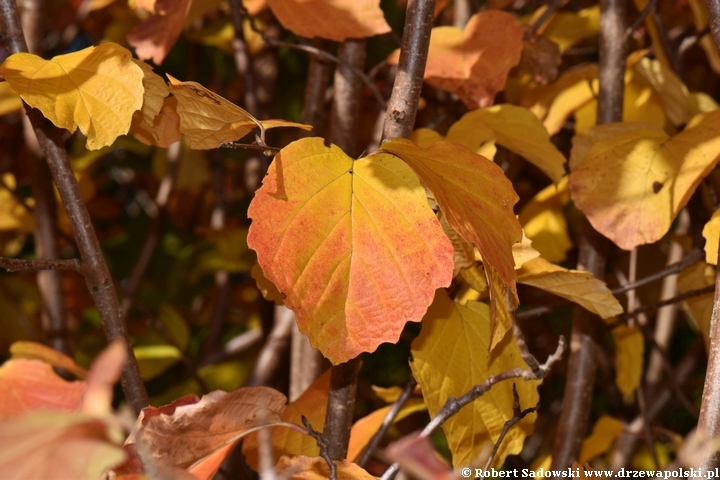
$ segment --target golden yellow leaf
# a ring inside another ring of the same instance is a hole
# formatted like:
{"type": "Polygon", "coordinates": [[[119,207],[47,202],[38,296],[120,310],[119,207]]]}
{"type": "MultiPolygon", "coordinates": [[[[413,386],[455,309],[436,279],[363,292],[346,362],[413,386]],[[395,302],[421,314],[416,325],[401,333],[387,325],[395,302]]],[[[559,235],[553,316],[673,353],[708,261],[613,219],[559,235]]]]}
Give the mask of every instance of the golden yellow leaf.
{"type": "Polygon", "coordinates": [[[690,92],[690,110],[693,116],[697,115],[697,114],[710,112],[719,108],[720,107],[716,101],[711,97],[707,94],[703,92],[690,92]]]}
{"type": "Polygon", "coordinates": [[[612,330],[612,334],[615,344],[615,355],[616,375],[615,382],[621,393],[625,395],[631,395],[639,385],[643,372],[644,344],[644,337],[638,327],[629,327],[624,325],[620,325],[612,330]]]}
{"type": "MultiPolygon", "coordinates": [[[[457,397],[467,392],[475,385],[482,383],[491,375],[500,373],[516,367],[527,368],[520,356],[520,351],[513,335],[507,335],[494,351],[489,352],[491,328],[490,309],[484,303],[468,302],[465,307],[452,301],[444,290],[438,290],[435,299],[423,321],[421,334],[413,341],[411,349],[413,359],[410,365],[414,375],[423,389],[423,394],[431,416],[437,415],[449,396],[457,397]]],[[[484,448],[492,447],[499,435],[504,423],[513,416],[512,380],[495,384],[492,389],[449,419],[443,426],[453,458],[454,467],[464,467],[473,462],[484,448]]],[[[493,463],[495,467],[502,465],[507,455],[520,452],[526,436],[532,432],[536,414],[532,413],[516,424],[508,433],[500,447],[493,463]]],[[[515,380],[522,409],[535,406],[539,398],[537,391],[538,381],[515,380]]]]}
{"type": "Polygon", "coordinates": [[[9,189],[15,190],[16,186],[15,176],[10,173],[4,173],[1,178],[4,186],[0,186],[0,231],[11,231],[32,232],[34,229],[34,220],[32,215],[28,209],[20,203],[20,201],[9,189]]]}
{"type": "Polygon", "coordinates": [[[527,237],[523,231],[522,241],[513,245],[512,250],[515,267],[516,270],[522,267],[527,262],[540,256],[540,253],[532,245],[532,241],[527,237]]]}
{"type": "Polygon", "coordinates": [[[533,248],[537,250],[544,259],[554,263],[558,263],[565,260],[567,252],[573,245],[568,233],[567,222],[563,213],[563,206],[571,200],[567,186],[567,177],[564,177],[558,185],[550,185],[541,191],[525,205],[519,216],[519,220],[523,228],[523,232],[532,242],[533,248]]]}
{"type": "Polygon", "coordinates": [[[154,73],[152,68],[144,62],[132,59],[143,71],[143,82],[144,92],[143,103],[141,109],[135,112],[132,119],[131,130],[134,136],[145,143],[151,145],[156,145],[159,141],[159,137],[155,130],[155,123],[156,118],[160,113],[163,107],[165,98],[168,96],[169,92],[167,85],[163,79],[158,75],[154,73]],[[149,137],[150,141],[145,141],[149,137]]]}
{"type": "Polygon", "coordinates": [[[527,89],[520,101],[520,105],[526,107],[538,117],[543,123],[549,134],[553,135],[560,131],[569,116],[575,111],[593,99],[595,95],[591,83],[597,78],[597,64],[586,64],[566,70],[553,84],[527,89]]]}
{"type": "Polygon", "coordinates": [[[457,276],[461,270],[473,264],[474,260],[474,250],[473,246],[462,238],[452,227],[448,222],[445,215],[442,211],[438,211],[437,217],[445,233],[452,243],[454,251],[453,257],[454,263],[453,277],[457,276]]]}
{"type": "Polygon", "coordinates": [[[672,70],[666,67],[658,60],[652,59],[645,57],[633,66],[633,70],[650,83],[659,94],[665,107],[665,111],[668,118],[674,125],[678,126],[686,124],[691,118],[689,91],[686,86],[682,81],[672,70]]]}
{"type": "Polygon", "coordinates": [[[281,24],[287,29],[300,36],[309,38],[318,37],[341,42],[349,38],[365,38],[389,32],[391,29],[385,20],[383,12],[380,6],[380,0],[267,0],[268,5],[281,24]]]}
{"type": "MultiPolygon", "coordinates": [[[[682,303],[682,307],[689,319],[691,324],[702,334],[707,351],[709,351],[709,344],[710,322],[714,301],[714,293],[710,293],[693,297],[686,300],[682,303]]],[[[716,268],[703,262],[700,262],[681,272],[678,278],[678,291],[681,293],[714,285],[715,284],[716,268]]]]}
{"type": "MultiPolygon", "coordinates": [[[[618,122],[616,123],[602,124],[578,134],[575,135],[572,140],[572,147],[568,164],[571,171],[575,170],[586,157],[591,148],[597,143],[611,138],[617,135],[636,130],[649,129],[656,129],[657,125],[632,122],[618,122]]],[[[565,190],[567,193],[567,179],[565,179],[565,190]]],[[[568,195],[567,200],[570,200],[568,195]]]]}
{"type": "Polygon", "coordinates": [[[129,51],[115,43],[103,43],[96,47],[91,47],[69,54],[57,56],[50,60],[45,60],[35,55],[24,53],[12,54],[0,67],[0,72],[26,103],[38,109],[55,125],[73,132],[78,128],[87,136],[87,149],[94,150],[109,145],[119,136],[129,131],[133,113],[141,108],[143,103],[143,70],[135,64],[129,51]]]}
{"type": "Polygon", "coordinates": [[[61,368],[73,374],[79,379],[84,379],[87,375],[87,370],[77,365],[73,359],[45,345],[29,341],[19,341],[13,343],[10,347],[9,351],[12,358],[19,358],[40,360],[53,366],[61,368]]]}
{"type": "Polygon", "coordinates": [[[584,440],[581,446],[581,450],[579,456],[579,462],[584,463],[608,451],[611,447],[617,437],[624,429],[624,424],[619,420],[610,416],[604,415],[598,419],[593,428],[591,435],[584,440]]]}
{"type": "MultiPolygon", "coordinates": [[[[330,478],[330,470],[325,459],[321,457],[309,457],[300,455],[294,456],[286,456],[281,457],[274,469],[280,474],[291,475],[288,477],[281,477],[291,480],[325,480],[330,478]]],[[[337,468],[337,476],[338,480],[377,480],[377,477],[372,476],[359,466],[346,460],[334,462],[337,468]]]]}
{"type": "Polygon", "coordinates": [[[536,258],[525,263],[518,271],[518,282],[536,287],[567,299],[598,315],[602,318],[609,318],[618,315],[623,312],[622,306],[612,294],[604,282],[583,271],[566,269],[553,264],[541,258],[536,258]]]}
{"type": "Polygon", "coordinates": [[[706,224],[703,229],[702,234],[706,241],[704,248],[706,256],[706,262],[713,265],[717,265],[718,261],[718,247],[720,239],[720,209],[713,214],[711,218],[706,224]]]}
{"type": "MultiPolygon", "coordinates": [[[[489,288],[487,276],[484,268],[481,263],[477,263],[461,270],[460,274],[463,280],[469,284],[477,293],[485,293],[489,288]]],[[[463,298],[460,302],[462,304],[466,303],[467,299],[463,298]]],[[[473,299],[477,301],[477,298],[473,299]]]]}
{"type": "Polygon", "coordinates": [[[410,139],[421,147],[425,148],[429,147],[436,142],[445,139],[442,135],[436,131],[428,128],[420,128],[412,132],[410,139]]]}
{"type": "Polygon", "coordinates": [[[0,82],[0,115],[5,115],[20,110],[23,106],[21,98],[12,88],[10,84],[6,82],[0,82]]]}
{"type": "Polygon", "coordinates": [[[714,111],[694,118],[683,132],[671,138],[661,128],[640,128],[598,142],[591,148],[586,157],[570,174],[569,185],[573,201],[585,214],[595,229],[612,240],[623,249],[630,250],[639,245],[657,241],[668,231],[672,222],[679,211],[687,202],[699,183],[714,167],[720,158],[720,130],[717,126],[720,119],[720,111],[714,111]]]}
{"type": "Polygon", "coordinates": [[[464,145],[478,153],[478,149],[487,141],[485,132],[490,131],[493,139],[500,145],[520,155],[539,168],[556,183],[565,175],[565,158],[552,143],[547,131],[541,122],[528,109],[508,104],[503,104],[472,111],[466,114],[449,129],[446,140],[464,145]]]}
{"type": "MultiPolygon", "coordinates": [[[[598,34],[600,22],[600,9],[598,5],[575,12],[569,11],[563,11],[557,12],[545,26],[540,29],[539,33],[556,43],[560,48],[561,52],[564,52],[573,45],[584,39],[593,37],[598,34]]],[[[548,8],[544,6],[543,11],[548,8]]]]}
{"type": "Polygon", "coordinates": [[[183,136],[180,130],[180,118],[177,112],[177,107],[178,103],[177,98],[173,96],[164,98],[161,110],[153,120],[151,129],[148,124],[134,124],[131,128],[134,137],[146,145],[152,145],[167,148],[173,143],[182,140],[183,136]]]}
{"type": "Polygon", "coordinates": [[[258,120],[241,108],[224,98],[208,90],[197,82],[182,82],[168,75],[170,82],[169,90],[178,100],[177,112],[180,117],[180,131],[187,136],[193,149],[211,149],[218,148],[222,142],[235,142],[257,128],[296,127],[305,130],[312,130],[311,126],[280,120],[258,120]]]}

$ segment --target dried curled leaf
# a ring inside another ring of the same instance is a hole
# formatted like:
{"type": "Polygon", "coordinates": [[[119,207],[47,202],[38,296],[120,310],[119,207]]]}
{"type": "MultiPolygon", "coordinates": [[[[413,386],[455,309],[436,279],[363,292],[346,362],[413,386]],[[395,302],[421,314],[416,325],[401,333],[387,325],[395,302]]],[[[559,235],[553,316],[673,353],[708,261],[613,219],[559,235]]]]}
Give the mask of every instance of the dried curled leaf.
{"type": "Polygon", "coordinates": [[[281,120],[258,120],[249,113],[226,99],[210,91],[196,82],[182,82],[168,75],[170,82],[169,90],[178,100],[177,113],[180,118],[180,131],[187,136],[193,149],[211,149],[218,148],[223,142],[235,142],[257,128],[295,127],[305,130],[311,130],[312,126],[281,120]]]}
{"type": "Polygon", "coordinates": [[[0,72],[16,92],[31,106],[37,108],[55,125],[73,132],[78,128],[87,138],[87,149],[94,150],[109,145],[119,136],[128,133],[134,112],[142,108],[144,92],[143,82],[144,72],[133,60],[130,52],[119,45],[110,42],[46,60],[28,53],[18,53],[7,58],[0,68],[0,72]]]}

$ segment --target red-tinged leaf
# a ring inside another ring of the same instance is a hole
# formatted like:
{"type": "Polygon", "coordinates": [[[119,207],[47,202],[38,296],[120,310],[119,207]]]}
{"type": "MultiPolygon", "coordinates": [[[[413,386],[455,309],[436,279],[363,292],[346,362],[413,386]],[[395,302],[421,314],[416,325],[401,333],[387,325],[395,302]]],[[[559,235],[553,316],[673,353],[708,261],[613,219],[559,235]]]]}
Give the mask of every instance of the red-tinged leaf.
{"type": "Polygon", "coordinates": [[[350,38],[364,38],[390,32],[391,28],[384,19],[384,15],[380,5],[380,0],[267,0],[269,7],[283,26],[297,35],[309,38],[318,37],[340,42],[350,38]]]}
{"type": "Polygon", "coordinates": [[[151,59],[158,65],[162,63],[181,33],[193,0],[156,0],[154,7],[155,14],[145,20],[128,33],[127,38],[129,44],[135,47],[137,56],[142,60],[151,59]]]}
{"type": "Polygon", "coordinates": [[[434,449],[430,440],[426,437],[421,437],[417,434],[413,434],[405,437],[389,445],[385,450],[386,457],[391,461],[399,463],[401,469],[409,473],[415,478],[422,480],[452,480],[456,478],[450,467],[439,455],[434,449]]]}
{"type": "Polygon", "coordinates": [[[453,267],[453,247],[427,203],[425,193],[413,171],[395,156],[379,153],[355,161],[335,146],[325,147],[321,138],[307,138],[288,145],[276,156],[261,187],[250,205],[248,214],[252,221],[247,244],[256,251],[263,271],[285,296],[285,304],[295,312],[300,330],[310,338],[310,342],[336,365],[365,352],[373,352],[382,342],[396,342],[406,322],[420,321],[431,302],[436,289],[450,284],[453,267]]]}
{"type": "MultiPolygon", "coordinates": [[[[320,457],[294,456],[283,456],[277,464],[275,468],[278,473],[288,475],[289,480],[325,480],[330,478],[330,470],[326,460],[320,457]]],[[[337,468],[337,476],[338,480],[375,480],[376,478],[360,467],[353,463],[344,460],[334,462],[337,468]]]]}
{"type": "MultiPolygon", "coordinates": [[[[472,16],[463,30],[450,26],[435,27],[432,31],[424,79],[429,84],[457,94],[469,109],[488,107],[493,104],[495,95],[504,89],[509,71],[519,63],[523,49],[523,29],[517,25],[515,17],[504,11],[485,11],[472,16]]],[[[397,63],[400,51],[396,51],[387,59],[391,63],[397,63]]]]}
{"type": "Polygon", "coordinates": [[[82,396],[86,386],[85,381],[78,381],[68,382],[57,375],[53,370],[52,366],[39,360],[13,359],[4,363],[0,369],[0,419],[36,410],[55,410],[71,412],[80,410],[82,403],[82,396]]]}
{"type": "Polygon", "coordinates": [[[65,370],[71,373],[80,379],[84,379],[88,372],[83,368],[77,365],[74,360],[58,351],[39,343],[26,341],[12,343],[9,350],[12,358],[19,359],[19,358],[40,360],[51,365],[65,370]]]}
{"type": "Polygon", "coordinates": [[[516,277],[512,252],[512,245],[520,241],[522,236],[522,229],[512,209],[518,198],[511,183],[505,176],[501,168],[484,157],[473,152],[466,147],[445,141],[436,142],[427,148],[422,148],[406,139],[394,139],[383,143],[382,150],[398,156],[408,163],[432,192],[451,226],[466,240],[475,245],[481,254],[484,262],[498,272],[501,279],[517,297],[515,283],[516,277]]]}
{"type": "Polygon", "coordinates": [[[123,341],[117,339],[110,344],[94,361],[87,377],[87,388],[83,396],[82,412],[97,415],[107,414],[112,411],[113,386],[119,379],[123,367],[127,359],[128,355],[126,347],[123,341]]]}
{"type": "MultiPolygon", "coordinates": [[[[303,415],[316,431],[322,431],[324,426],[328,393],[330,382],[330,369],[322,375],[299,397],[294,401],[288,404],[281,417],[284,422],[301,425],[303,415]]],[[[276,462],[284,455],[305,455],[313,457],[320,455],[320,450],[315,439],[308,435],[285,427],[270,428],[272,443],[272,450],[276,462]]],[[[258,443],[258,434],[249,434],[243,442],[243,453],[249,466],[259,472],[258,443]]]]}
{"type": "Polygon", "coordinates": [[[14,479],[40,479],[47,480],[92,479],[101,478],[103,471],[124,460],[124,454],[118,443],[122,441],[122,433],[118,427],[101,418],[78,413],[34,412],[25,415],[0,421],[0,470],[3,478],[14,479]]]}
{"type": "MultiPolygon", "coordinates": [[[[209,456],[260,427],[277,425],[286,402],[285,396],[273,389],[265,387],[250,387],[237,390],[229,393],[216,391],[206,395],[196,402],[191,396],[183,397],[180,402],[158,409],[152,407],[144,409],[126,443],[126,447],[142,444],[142,451],[147,453],[147,460],[162,467],[177,467],[185,469],[198,465],[209,456]]],[[[122,473],[141,473],[126,470],[122,468],[122,473]]]]}

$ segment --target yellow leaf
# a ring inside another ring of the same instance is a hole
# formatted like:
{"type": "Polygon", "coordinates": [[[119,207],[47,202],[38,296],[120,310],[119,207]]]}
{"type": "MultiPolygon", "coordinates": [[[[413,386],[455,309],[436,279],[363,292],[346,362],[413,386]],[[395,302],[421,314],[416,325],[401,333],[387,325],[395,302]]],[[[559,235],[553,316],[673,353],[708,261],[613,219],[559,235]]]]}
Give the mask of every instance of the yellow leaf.
{"type": "Polygon", "coordinates": [[[522,268],[518,270],[518,282],[536,287],[567,299],[600,316],[605,319],[618,315],[623,312],[622,307],[603,281],[595,278],[588,272],[566,269],[555,265],[541,258],[537,258],[525,263],[522,268]]]}
{"type": "MultiPolygon", "coordinates": [[[[682,303],[683,309],[687,315],[692,325],[702,334],[707,351],[709,351],[709,344],[710,322],[714,301],[714,297],[713,293],[709,293],[702,295],[693,297],[686,300],[682,303]]],[[[716,268],[703,262],[700,262],[681,272],[678,278],[678,290],[680,294],[689,291],[714,285],[716,274],[716,268]]]]}
{"type": "Polygon", "coordinates": [[[133,348],[143,380],[150,380],[157,377],[177,362],[182,356],[181,352],[175,347],[170,345],[144,345],[142,346],[137,346],[133,348]]]}
{"type": "Polygon", "coordinates": [[[0,82],[0,115],[5,115],[22,109],[23,105],[20,96],[14,91],[9,83],[5,82],[0,82]]]}
{"type": "Polygon", "coordinates": [[[69,54],[57,56],[50,60],[45,60],[35,55],[24,53],[12,54],[0,67],[0,72],[26,103],[38,109],[55,125],[73,132],[78,128],[87,138],[87,149],[94,150],[109,145],[119,136],[129,131],[133,113],[141,108],[143,103],[143,70],[135,64],[129,51],[115,43],[103,43],[96,47],[91,47],[69,54]]]}
{"type": "Polygon", "coordinates": [[[643,371],[644,345],[644,338],[641,331],[636,327],[629,327],[621,325],[612,330],[612,334],[615,342],[616,385],[624,395],[629,395],[633,393],[640,383],[643,371]]]}
{"type": "MultiPolygon", "coordinates": [[[[386,415],[393,406],[389,405],[381,408],[362,418],[354,423],[351,430],[347,458],[351,461],[356,461],[375,433],[379,430],[386,415]]],[[[422,399],[410,398],[400,410],[398,414],[393,418],[392,425],[414,413],[428,410],[422,399]]]]}
{"type": "MultiPolygon", "coordinates": [[[[575,135],[572,140],[572,147],[568,164],[571,171],[575,170],[585,159],[591,148],[598,142],[610,139],[617,135],[627,133],[635,130],[650,129],[652,130],[657,128],[655,124],[650,124],[631,122],[620,122],[616,123],[602,124],[583,132],[575,135]]],[[[567,193],[567,178],[565,184],[565,190],[567,193]]],[[[570,200],[568,195],[567,200],[570,200]]]]}
{"type": "Polygon", "coordinates": [[[659,61],[645,57],[633,66],[633,70],[640,75],[653,86],[660,96],[665,107],[665,111],[668,118],[674,125],[678,126],[686,124],[691,118],[689,91],[683,82],[677,77],[673,71],[666,67],[659,61]]]}
{"type": "Polygon", "coordinates": [[[543,123],[549,134],[553,135],[560,131],[569,116],[575,111],[592,100],[596,96],[591,84],[597,77],[597,64],[586,64],[567,70],[552,84],[531,89],[527,89],[519,105],[526,107],[536,115],[543,123]]]}
{"type": "Polygon", "coordinates": [[[10,173],[4,173],[1,178],[4,186],[0,186],[0,231],[11,231],[32,232],[34,229],[34,220],[32,215],[28,209],[20,203],[20,201],[9,189],[15,190],[16,186],[16,181],[14,175],[10,173]]]}
{"type": "Polygon", "coordinates": [[[143,103],[141,109],[133,114],[131,126],[131,130],[134,136],[147,144],[154,145],[158,143],[159,139],[155,129],[154,122],[163,107],[164,99],[168,96],[169,92],[167,85],[163,79],[158,75],[154,73],[152,68],[144,62],[132,59],[143,71],[143,82],[144,92],[143,103]],[[143,141],[145,136],[149,136],[153,142],[143,141]]]}
{"type": "Polygon", "coordinates": [[[624,424],[619,420],[610,416],[604,415],[598,419],[593,428],[591,435],[584,440],[582,444],[579,456],[579,462],[583,464],[608,451],[611,447],[617,437],[624,429],[624,424]]]}
{"type": "MultiPolygon", "coordinates": [[[[472,289],[481,294],[486,292],[489,288],[487,276],[484,268],[481,263],[477,263],[461,270],[460,274],[463,280],[469,284],[472,289]]],[[[467,301],[467,298],[464,298],[458,302],[464,305],[467,301]]],[[[477,298],[472,299],[477,301],[477,298]]]]}
{"type": "Polygon", "coordinates": [[[146,145],[157,146],[164,148],[168,148],[172,143],[182,140],[183,136],[180,130],[180,118],[177,113],[177,107],[178,103],[177,98],[173,96],[168,96],[163,101],[161,111],[154,118],[151,126],[145,123],[139,124],[133,123],[131,129],[134,137],[146,145]]]}
{"type": "Polygon", "coordinates": [[[275,285],[265,277],[259,264],[255,264],[251,270],[251,275],[256,282],[258,288],[265,299],[273,302],[278,305],[283,305],[284,303],[283,297],[275,285]]]}
{"type": "Polygon", "coordinates": [[[222,142],[234,142],[247,135],[256,128],[296,127],[305,130],[312,130],[311,126],[280,120],[258,120],[241,108],[224,98],[208,90],[197,82],[182,82],[168,75],[170,82],[169,90],[178,100],[177,112],[180,117],[180,131],[189,138],[191,149],[211,149],[218,148],[222,142]]]}
{"type": "Polygon", "coordinates": [[[717,102],[710,96],[703,92],[690,92],[690,110],[692,115],[694,116],[701,113],[707,113],[720,108],[717,102]]]}
{"type": "Polygon", "coordinates": [[[573,200],[588,218],[594,228],[624,249],[630,250],[639,245],[656,242],[668,231],[677,213],[687,202],[697,186],[714,167],[720,157],[720,132],[717,126],[720,119],[720,110],[694,117],[683,132],[671,138],[660,128],[640,128],[598,142],[591,148],[586,157],[570,174],[569,186],[573,200]]]}
{"type": "MultiPolygon", "coordinates": [[[[567,176],[557,186],[551,185],[541,191],[525,205],[519,216],[519,220],[523,228],[524,233],[532,242],[533,248],[537,250],[544,259],[554,263],[558,263],[565,260],[567,251],[574,245],[569,237],[567,222],[563,213],[563,206],[569,202],[569,192],[567,188],[567,176]]],[[[577,134],[574,138],[578,138],[577,134]]]]}
{"type": "Polygon", "coordinates": [[[410,139],[421,147],[425,148],[429,147],[436,142],[445,139],[442,135],[436,131],[428,128],[421,128],[412,132],[410,139]]]}
{"type": "Polygon", "coordinates": [[[720,240],[720,209],[714,213],[709,221],[705,225],[703,229],[702,234],[706,241],[704,248],[706,256],[706,262],[713,265],[717,265],[718,261],[718,247],[720,240]]]}
{"type": "Polygon", "coordinates": [[[524,108],[508,104],[503,104],[473,111],[466,114],[449,129],[446,140],[464,145],[477,152],[480,146],[486,141],[484,134],[478,135],[489,130],[498,144],[520,155],[539,168],[556,183],[565,175],[565,158],[551,142],[547,131],[543,125],[531,112],[524,108]]]}
{"type": "Polygon", "coordinates": [[[513,245],[512,250],[515,267],[516,270],[529,261],[540,256],[540,253],[532,247],[532,242],[523,231],[522,241],[513,245]]]}
{"type": "Polygon", "coordinates": [[[437,217],[445,233],[452,243],[454,251],[453,257],[454,259],[454,264],[453,277],[457,276],[460,271],[474,263],[474,250],[473,246],[464,240],[450,225],[442,211],[438,211],[437,217]]]}
{"type": "Polygon", "coordinates": [[[380,6],[380,0],[267,0],[268,5],[281,24],[287,29],[300,36],[309,38],[318,37],[340,42],[350,38],[365,38],[390,32],[391,28],[385,20],[383,12],[380,6]]]}
{"type": "Polygon", "coordinates": [[[413,171],[397,157],[386,153],[377,153],[354,161],[336,146],[325,147],[321,138],[304,138],[285,147],[274,159],[248,210],[252,222],[247,244],[255,250],[264,273],[285,295],[285,304],[295,312],[300,330],[310,338],[311,343],[335,364],[349,360],[361,353],[374,351],[382,342],[396,342],[406,322],[421,320],[437,288],[450,285],[453,267],[453,247],[428,204],[425,192],[413,171]]]}
{"type": "Polygon", "coordinates": [[[599,6],[593,6],[576,12],[566,11],[557,12],[547,24],[540,31],[541,34],[551,40],[559,46],[561,51],[564,52],[573,45],[584,39],[593,37],[598,34],[600,22],[600,11],[599,6]]]}
{"type": "MultiPolygon", "coordinates": [[[[491,331],[490,308],[483,303],[469,302],[466,307],[451,301],[444,290],[439,290],[433,303],[423,321],[421,334],[413,341],[411,349],[412,357],[411,368],[422,389],[431,417],[437,415],[449,396],[458,397],[484,381],[491,375],[500,373],[516,367],[527,368],[520,356],[520,351],[513,336],[508,334],[493,352],[489,352],[489,342],[491,331]]],[[[486,448],[491,447],[497,439],[505,421],[513,416],[512,380],[495,384],[490,391],[459,411],[442,426],[452,453],[454,467],[468,466],[486,448]]],[[[536,414],[532,413],[516,424],[508,433],[500,447],[493,464],[496,468],[503,463],[507,455],[520,452],[525,437],[532,432],[536,414]]],[[[537,391],[538,381],[515,380],[515,384],[519,395],[521,408],[528,408],[536,405],[539,398],[537,391]]]]}

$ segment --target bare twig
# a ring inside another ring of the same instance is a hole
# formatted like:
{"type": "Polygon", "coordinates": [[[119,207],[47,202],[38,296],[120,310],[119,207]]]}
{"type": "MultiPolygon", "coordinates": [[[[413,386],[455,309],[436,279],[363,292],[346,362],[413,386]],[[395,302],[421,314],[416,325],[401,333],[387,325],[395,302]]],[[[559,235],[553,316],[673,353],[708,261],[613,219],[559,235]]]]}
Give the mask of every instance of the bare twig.
{"type": "Polygon", "coordinates": [[[325,437],[320,433],[314,430],[307,418],[302,415],[302,424],[306,427],[308,435],[309,435],[315,439],[320,450],[320,456],[324,458],[326,461],[330,470],[330,480],[337,480],[337,468],[329,452],[330,448],[327,443],[325,437]]]}
{"type": "Polygon", "coordinates": [[[397,73],[390,100],[387,105],[385,122],[382,139],[397,138],[409,138],[414,126],[423,80],[426,65],[436,0],[415,0],[409,4],[407,10],[397,73]]]}
{"type": "Polygon", "coordinates": [[[410,380],[406,385],[398,398],[387,413],[383,419],[380,427],[370,440],[356,462],[360,467],[364,467],[367,462],[371,457],[380,442],[414,391],[417,382],[412,376],[410,380]]]}
{"type": "Polygon", "coordinates": [[[656,9],[658,4],[658,0],[649,0],[645,7],[643,9],[630,27],[626,30],[625,37],[626,42],[632,34],[640,25],[646,18],[646,17],[656,9]]]}
{"type": "Polygon", "coordinates": [[[245,109],[253,115],[257,115],[258,109],[255,93],[255,80],[250,57],[244,35],[242,22],[243,18],[240,0],[230,0],[231,14],[235,34],[233,40],[234,58],[238,74],[243,78],[244,84],[244,101],[245,109]]]}
{"type": "Polygon", "coordinates": [[[288,357],[287,352],[289,348],[291,331],[295,320],[294,313],[282,305],[275,308],[275,323],[256,361],[251,374],[245,384],[247,386],[267,385],[274,378],[276,374],[283,366],[288,357]]]}
{"type": "MultiPolygon", "coordinates": [[[[69,220],[73,230],[84,267],[83,271],[88,289],[102,320],[107,340],[121,339],[128,353],[128,360],[123,369],[121,384],[127,399],[137,413],[148,404],[148,398],[132,348],[126,326],[120,312],[120,307],[111,276],[104,258],[87,209],[80,193],[78,183],[71,167],[67,152],[64,147],[61,131],[42,116],[41,112],[26,107],[40,146],[46,158],[69,220]]],[[[12,0],[0,0],[0,30],[4,31],[1,39],[4,48],[9,53],[28,52],[19,20],[16,1],[12,0]]]]}
{"type": "MultiPolygon", "coordinates": [[[[562,356],[566,347],[566,342],[564,337],[560,336],[557,348],[555,352],[549,356],[545,363],[541,365],[539,371],[534,373],[532,369],[515,368],[496,375],[491,375],[482,383],[474,386],[466,393],[459,397],[449,397],[444,405],[437,414],[420,433],[420,437],[427,437],[431,435],[450,418],[456,414],[465,406],[469,404],[489,391],[497,383],[513,378],[519,378],[528,381],[541,379],[545,377],[552,367],[562,356]]],[[[398,470],[399,465],[395,463],[382,475],[381,480],[388,480],[394,477],[398,470]]]]}
{"type": "Polygon", "coordinates": [[[564,0],[552,0],[549,6],[543,13],[533,24],[530,29],[525,35],[525,39],[528,39],[533,36],[558,9],[562,4],[564,0]]]}
{"type": "Polygon", "coordinates": [[[616,288],[610,291],[615,295],[625,292],[632,289],[635,289],[671,275],[673,275],[683,271],[696,263],[704,257],[703,251],[699,249],[694,249],[679,261],[668,266],[652,274],[638,280],[616,288]]]}
{"type": "MultiPolygon", "coordinates": [[[[511,428],[517,423],[531,413],[535,412],[539,409],[539,404],[533,407],[521,410],[519,396],[516,389],[516,384],[513,383],[512,391],[514,400],[513,407],[513,416],[505,422],[498,438],[494,445],[490,455],[487,460],[483,472],[488,471],[492,462],[494,459],[505,437],[511,428]]],[[[483,480],[485,478],[484,473],[482,477],[483,480]]]]}
{"type": "Polygon", "coordinates": [[[52,259],[48,260],[44,259],[13,259],[5,257],[0,257],[0,266],[10,272],[27,271],[58,270],[71,270],[85,275],[85,268],[82,262],[78,259],[52,259]]]}
{"type": "Polygon", "coordinates": [[[265,155],[269,157],[281,150],[281,148],[269,146],[270,145],[247,144],[243,144],[235,142],[221,142],[219,146],[222,148],[239,149],[254,150],[261,151],[265,155]]]}
{"type": "Polygon", "coordinates": [[[627,312],[617,317],[617,320],[611,325],[613,326],[624,323],[630,318],[634,318],[641,314],[658,309],[667,305],[675,304],[687,299],[706,294],[711,293],[716,290],[714,286],[708,286],[688,291],[668,299],[651,304],[645,305],[637,308],[631,312],[627,312]]]}
{"type": "Polygon", "coordinates": [[[330,386],[328,394],[326,415],[323,434],[328,445],[328,453],[333,460],[343,460],[347,454],[349,440],[353,417],[358,378],[361,362],[358,357],[342,364],[333,366],[330,375],[330,386]]]}

